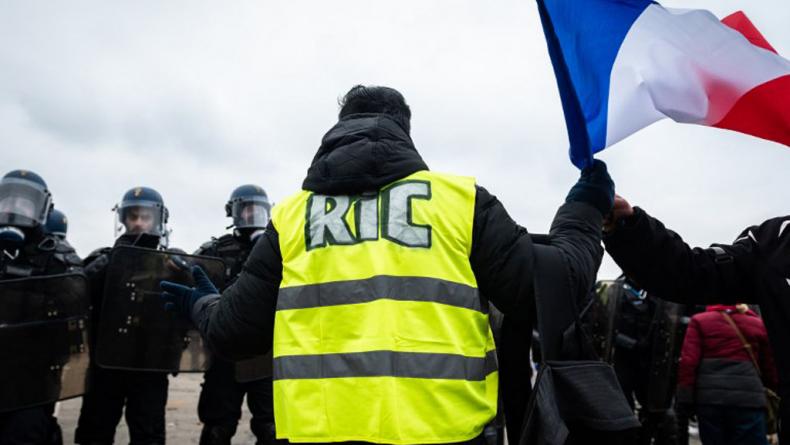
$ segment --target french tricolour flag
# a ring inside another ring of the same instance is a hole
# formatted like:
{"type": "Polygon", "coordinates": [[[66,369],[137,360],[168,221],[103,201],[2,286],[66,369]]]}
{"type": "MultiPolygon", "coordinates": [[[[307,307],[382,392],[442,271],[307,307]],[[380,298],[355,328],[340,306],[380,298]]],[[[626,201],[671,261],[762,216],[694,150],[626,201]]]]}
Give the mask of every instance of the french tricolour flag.
{"type": "Polygon", "coordinates": [[[590,163],[594,154],[646,126],[665,117],[681,122],[699,124],[729,129],[790,145],[790,61],[778,56],[743,13],[736,13],[720,21],[708,11],[667,9],[649,0],[537,0],[550,54],[559,86],[570,142],[571,161],[580,168],[590,163]]]}

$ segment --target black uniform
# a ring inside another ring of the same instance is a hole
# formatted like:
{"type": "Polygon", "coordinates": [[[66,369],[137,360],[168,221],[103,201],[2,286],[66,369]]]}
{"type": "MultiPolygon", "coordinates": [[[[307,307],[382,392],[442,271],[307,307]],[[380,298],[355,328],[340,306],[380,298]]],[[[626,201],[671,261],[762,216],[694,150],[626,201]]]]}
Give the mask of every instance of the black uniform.
{"type": "MultiPolygon", "coordinates": [[[[258,444],[274,444],[274,424],[272,394],[272,378],[268,377],[257,380],[241,383],[236,380],[236,363],[214,356],[208,369],[205,374],[198,407],[199,418],[204,425],[200,440],[200,444],[230,444],[231,437],[235,434],[241,414],[241,407],[246,393],[248,407],[252,415],[250,426],[257,439],[258,444]]],[[[241,270],[254,244],[244,236],[236,236],[228,234],[203,244],[194,254],[221,258],[226,263],[226,287],[234,282],[241,270]]]]}
{"type": "MultiPolygon", "coordinates": [[[[82,261],[69,243],[51,236],[43,236],[38,228],[19,251],[17,258],[11,259],[0,249],[0,280],[58,274],[72,272],[80,272],[82,268],[82,261]]],[[[51,403],[16,411],[0,414],[0,444],[6,445],[23,444],[62,444],[61,431],[53,414],[55,404],[51,403]]]]}
{"type": "MultiPolygon", "coordinates": [[[[157,372],[107,369],[96,366],[93,355],[89,376],[89,392],[84,396],[74,442],[84,444],[108,444],[113,443],[117,426],[123,413],[129,428],[130,444],[165,444],[165,408],[167,400],[169,380],[167,372],[157,372]]],[[[96,335],[102,303],[107,266],[109,262],[110,248],[103,248],[93,252],[85,261],[85,270],[90,282],[92,305],[92,342],[91,353],[95,354],[96,335]]],[[[115,246],[133,244],[139,247],[156,248],[160,238],[149,235],[137,236],[123,235],[116,241],[115,246]]]]}
{"type": "Polygon", "coordinates": [[[688,247],[679,235],[665,228],[662,223],[636,206],[633,216],[621,220],[614,232],[604,238],[607,250],[627,276],[658,297],[687,304],[738,303],[759,303],[774,353],[780,379],[779,395],[782,397],[780,443],[790,443],[790,360],[790,350],[786,347],[790,338],[790,216],[775,218],[747,229],[730,245],[715,245],[707,249],[688,247]]]}
{"type": "MultiPolygon", "coordinates": [[[[619,382],[632,409],[636,409],[636,401],[640,404],[639,416],[643,426],[640,432],[640,443],[647,444],[653,443],[665,445],[673,445],[677,443],[677,423],[673,409],[659,409],[651,408],[648,393],[652,380],[655,376],[652,367],[655,354],[667,351],[656,351],[664,346],[658,338],[657,300],[649,295],[644,298],[637,297],[634,293],[625,291],[623,297],[617,324],[616,351],[614,355],[614,367],[619,382]]],[[[675,364],[679,353],[679,349],[675,351],[669,351],[675,364]]],[[[671,380],[674,381],[677,370],[676,364],[673,368],[671,380]]]]}

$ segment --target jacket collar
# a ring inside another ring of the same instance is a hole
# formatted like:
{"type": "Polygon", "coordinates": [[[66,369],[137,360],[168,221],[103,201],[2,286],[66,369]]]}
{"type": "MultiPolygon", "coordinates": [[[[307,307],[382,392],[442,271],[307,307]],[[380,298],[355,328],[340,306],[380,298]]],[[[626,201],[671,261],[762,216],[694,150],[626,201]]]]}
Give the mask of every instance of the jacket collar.
{"type": "Polygon", "coordinates": [[[303,184],[303,189],[325,194],[352,194],[376,190],[389,183],[418,171],[428,169],[415,147],[408,133],[394,120],[383,114],[365,114],[346,115],[331,129],[326,133],[309,169],[303,184]]]}

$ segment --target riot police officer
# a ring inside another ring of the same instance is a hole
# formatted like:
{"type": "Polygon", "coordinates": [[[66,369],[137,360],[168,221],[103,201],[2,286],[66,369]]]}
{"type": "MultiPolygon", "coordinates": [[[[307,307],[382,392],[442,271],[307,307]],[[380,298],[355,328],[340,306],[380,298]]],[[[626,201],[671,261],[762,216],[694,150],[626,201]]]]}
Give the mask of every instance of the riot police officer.
{"type": "MultiPolygon", "coordinates": [[[[199,417],[204,426],[201,434],[200,443],[205,445],[214,444],[229,444],[236,430],[241,414],[241,408],[245,394],[252,417],[249,425],[259,444],[271,444],[274,440],[274,425],[272,401],[271,356],[266,355],[241,362],[234,362],[212,357],[211,364],[205,375],[198,408],[199,417]]],[[[248,184],[236,187],[225,206],[226,216],[232,218],[233,233],[224,235],[206,242],[197,250],[196,254],[222,258],[226,266],[226,285],[231,284],[239,274],[258,236],[262,234],[269,221],[271,204],[265,191],[257,185],[248,184]]]]}
{"type": "MultiPolygon", "coordinates": [[[[18,297],[44,305],[49,304],[59,309],[59,302],[45,296],[39,291],[47,286],[38,277],[70,273],[81,274],[81,260],[69,245],[56,238],[48,237],[43,227],[52,207],[52,197],[45,182],[38,174],[25,170],[14,170],[5,175],[0,182],[0,331],[4,354],[14,354],[9,350],[20,342],[35,348],[48,347],[51,343],[35,341],[44,332],[54,332],[49,329],[59,323],[55,309],[49,309],[47,319],[23,320],[24,315],[15,314],[18,297]],[[15,338],[13,330],[15,321],[34,322],[16,325],[16,333],[33,332],[26,329],[34,329],[38,335],[19,334],[22,338],[15,338]]],[[[8,368],[4,365],[3,378],[0,405],[0,444],[42,444],[61,443],[60,429],[53,415],[55,401],[59,399],[60,382],[53,382],[61,376],[58,369],[51,386],[47,380],[52,373],[37,373],[37,356],[52,356],[48,369],[53,369],[58,351],[34,350],[30,357],[9,357],[16,367],[8,368]],[[11,394],[13,389],[21,390],[21,394],[11,394]],[[14,409],[15,405],[25,408],[14,409]]],[[[24,312],[35,313],[44,308],[28,307],[24,312]]],[[[50,288],[49,293],[56,293],[50,288]]]]}
{"type": "Polygon", "coordinates": [[[56,237],[61,240],[65,241],[66,239],[68,227],[68,220],[66,216],[62,211],[52,208],[47,218],[44,228],[44,233],[51,236],[56,237]]]}
{"type": "MultiPolygon", "coordinates": [[[[97,361],[97,342],[101,342],[102,306],[108,303],[105,293],[107,281],[107,270],[110,265],[112,248],[102,248],[94,251],[86,260],[86,272],[91,284],[91,295],[93,310],[93,337],[90,377],[90,391],[83,399],[78,425],[75,435],[75,442],[83,444],[109,444],[113,442],[116,428],[125,409],[125,416],[131,444],[144,444],[165,443],[165,407],[167,400],[169,380],[167,372],[104,368],[97,361]]],[[[166,249],[168,236],[168,210],[160,194],[154,189],[147,187],[135,187],[125,193],[120,203],[113,208],[117,216],[115,230],[117,238],[114,247],[132,246],[156,250],[166,249]]]]}
{"type": "Polygon", "coordinates": [[[616,281],[621,289],[619,314],[616,325],[614,365],[619,382],[633,410],[639,403],[639,415],[642,427],[639,433],[639,444],[674,445],[678,443],[678,424],[673,404],[677,367],[683,336],[684,306],[660,300],[643,291],[622,276],[616,281]]]}

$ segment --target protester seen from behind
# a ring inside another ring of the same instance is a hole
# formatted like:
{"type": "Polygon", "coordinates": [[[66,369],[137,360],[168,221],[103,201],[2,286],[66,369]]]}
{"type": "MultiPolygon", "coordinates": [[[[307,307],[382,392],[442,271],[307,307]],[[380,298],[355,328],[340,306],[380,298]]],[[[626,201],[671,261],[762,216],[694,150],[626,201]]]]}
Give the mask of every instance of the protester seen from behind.
{"type": "MultiPolygon", "coordinates": [[[[487,298],[506,315],[532,324],[534,317],[533,263],[537,260],[528,231],[514,222],[497,199],[472,178],[430,171],[410,137],[411,111],[400,92],[386,87],[356,86],[343,98],[338,123],[325,135],[300,190],[274,207],[271,223],[256,244],[236,283],[220,295],[196,268],[197,289],[164,282],[165,298],[186,317],[192,318],[215,353],[234,360],[265,353],[273,346],[274,407],[277,437],[297,442],[450,443],[482,440],[482,430],[496,415],[499,377],[493,336],[489,327],[487,298]]],[[[585,170],[556,215],[548,237],[563,259],[562,273],[575,291],[585,292],[592,287],[602,254],[600,243],[602,217],[612,208],[613,184],[602,161],[585,170]]]]}
{"type": "Polygon", "coordinates": [[[766,399],[763,384],[774,390],[777,386],[777,375],[765,327],[761,319],[745,305],[732,306],[709,305],[707,311],[693,316],[690,322],[684,342],[678,375],[678,403],[692,406],[688,411],[696,413],[699,425],[700,436],[704,445],[749,444],[766,444],[766,399]]]}

